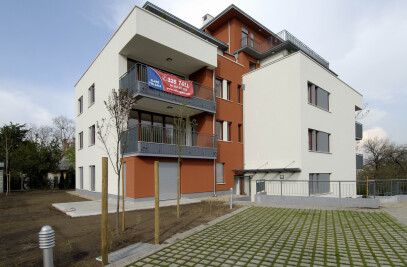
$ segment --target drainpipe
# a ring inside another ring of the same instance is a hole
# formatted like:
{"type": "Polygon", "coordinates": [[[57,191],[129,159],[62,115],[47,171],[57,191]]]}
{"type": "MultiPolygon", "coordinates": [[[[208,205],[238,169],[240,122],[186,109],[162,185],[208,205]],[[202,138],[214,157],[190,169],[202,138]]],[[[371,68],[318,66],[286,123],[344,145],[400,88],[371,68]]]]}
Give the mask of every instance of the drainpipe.
{"type": "MultiPolygon", "coordinates": [[[[216,159],[214,159],[213,162],[213,196],[216,197],[216,159]]],[[[215,134],[215,114],[213,114],[213,146],[217,148],[217,143],[215,134]]],[[[214,91],[215,85],[215,69],[213,69],[213,89],[214,91]]],[[[216,103],[216,99],[215,92],[213,91],[213,95],[215,103],[216,103]]]]}

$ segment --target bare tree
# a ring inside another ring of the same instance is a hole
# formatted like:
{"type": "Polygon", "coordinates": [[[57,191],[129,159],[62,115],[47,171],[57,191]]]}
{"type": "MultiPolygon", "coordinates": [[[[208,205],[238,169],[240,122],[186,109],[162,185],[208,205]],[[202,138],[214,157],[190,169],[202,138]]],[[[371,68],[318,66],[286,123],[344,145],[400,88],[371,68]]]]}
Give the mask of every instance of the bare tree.
{"type": "Polygon", "coordinates": [[[127,134],[124,133],[127,128],[127,124],[130,112],[136,102],[131,90],[125,89],[120,89],[118,90],[112,89],[107,101],[103,101],[110,116],[108,119],[102,118],[101,123],[97,122],[96,126],[97,128],[97,135],[103,146],[103,147],[107,154],[110,162],[117,177],[117,200],[116,223],[116,231],[119,232],[119,217],[120,183],[121,171],[123,162],[122,159],[125,151],[127,140],[127,134]]]}
{"type": "Polygon", "coordinates": [[[57,138],[61,145],[64,140],[66,140],[66,142],[71,143],[75,133],[75,124],[73,120],[68,118],[64,116],[58,116],[60,117],[53,118],[54,130],[55,137],[57,138]]]}
{"type": "Polygon", "coordinates": [[[48,146],[52,142],[55,137],[55,129],[50,126],[39,126],[39,127],[34,124],[30,124],[32,125],[29,125],[29,130],[26,135],[26,138],[38,144],[40,144],[48,146]]]}
{"type": "Polygon", "coordinates": [[[190,118],[192,114],[191,110],[188,107],[186,103],[182,103],[182,105],[175,109],[176,113],[174,120],[175,139],[177,146],[177,158],[178,156],[177,165],[177,218],[180,219],[180,174],[181,158],[183,146],[187,145],[188,138],[192,138],[192,135],[190,136],[187,134],[192,133],[192,129],[196,124],[196,119],[191,120],[190,118]]]}
{"type": "Polygon", "coordinates": [[[369,165],[374,168],[376,174],[380,168],[389,158],[391,154],[392,144],[388,139],[380,139],[376,137],[365,140],[362,147],[364,151],[367,155],[366,164],[369,165]]]}
{"type": "Polygon", "coordinates": [[[369,113],[370,111],[369,104],[367,103],[365,103],[362,109],[355,112],[355,120],[357,121],[361,120],[366,117],[369,113]]]}

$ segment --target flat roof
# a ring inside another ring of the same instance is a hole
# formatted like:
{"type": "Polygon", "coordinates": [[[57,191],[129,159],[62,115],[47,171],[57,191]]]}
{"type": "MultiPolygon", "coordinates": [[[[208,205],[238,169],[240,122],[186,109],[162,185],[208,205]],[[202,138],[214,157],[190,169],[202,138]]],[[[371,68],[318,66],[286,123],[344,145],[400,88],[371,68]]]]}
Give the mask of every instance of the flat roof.
{"type": "Polygon", "coordinates": [[[294,173],[297,172],[301,172],[301,169],[299,168],[271,168],[267,169],[250,169],[236,170],[232,170],[236,173],[277,173],[290,172],[294,173]]]}

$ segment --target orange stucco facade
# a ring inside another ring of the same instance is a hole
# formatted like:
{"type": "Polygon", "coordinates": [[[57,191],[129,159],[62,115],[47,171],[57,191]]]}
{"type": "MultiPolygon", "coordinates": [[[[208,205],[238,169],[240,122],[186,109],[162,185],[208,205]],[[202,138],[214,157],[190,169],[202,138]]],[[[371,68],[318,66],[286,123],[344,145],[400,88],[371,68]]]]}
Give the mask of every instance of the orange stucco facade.
{"type": "MultiPolygon", "coordinates": [[[[243,52],[234,53],[241,48],[242,27],[248,31],[248,36],[253,35],[256,42],[260,43],[269,38],[270,34],[251,25],[244,24],[241,20],[241,14],[236,15],[232,12],[228,16],[222,23],[216,23],[203,31],[209,34],[229,45],[228,49],[221,55],[217,54],[217,67],[213,70],[203,68],[189,75],[189,79],[214,90],[216,78],[226,80],[229,85],[229,99],[220,98],[216,97],[216,113],[212,114],[204,112],[192,117],[197,123],[196,131],[201,132],[215,134],[215,122],[220,121],[230,123],[230,141],[216,141],[217,153],[217,159],[195,159],[183,158],[181,165],[181,194],[208,193],[221,191],[225,192],[234,187],[235,171],[243,169],[243,112],[242,75],[250,71],[250,62],[255,63],[257,69],[258,65],[258,60],[243,52]],[[216,163],[223,163],[223,171],[224,183],[216,183],[216,163]]],[[[125,158],[126,166],[126,191],[127,197],[135,198],[154,197],[154,161],[167,162],[176,162],[178,158],[135,156],[125,158]]]]}

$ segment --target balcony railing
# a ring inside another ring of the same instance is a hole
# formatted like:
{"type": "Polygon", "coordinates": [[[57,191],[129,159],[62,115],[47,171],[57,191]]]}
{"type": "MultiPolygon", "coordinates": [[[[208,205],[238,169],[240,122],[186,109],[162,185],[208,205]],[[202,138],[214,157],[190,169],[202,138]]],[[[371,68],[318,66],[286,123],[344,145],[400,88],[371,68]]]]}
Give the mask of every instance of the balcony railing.
{"type": "Polygon", "coordinates": [[[356,169],[358,170],[362,170],[363,168],[363,154],[356,154],[356,169]]]}
{"type": "Polygon", "coordinates": [[[182,158],[203,158],[212,159],[216,158],[217,154],[215,135],[207,133],[203,133],[194,131],[181,131],[177,130],[172,127],[168,127],[145,125],[139,125],[123,132],[122,141],[125,142],[124,153],[127,156],[135,155],[136,156],[153,156],[174,157],[178,157],[178,144],[182,145],[181,154],[182,158]]]}
{"type": "Polygon", "coordinates": [[[362,140],[363,136],[363,125],[361,123],[355,122],[355,136],[356,140],[362,140]]]}
{"type": "Polygon", "coordinates": [[[285,41],[289,41],[295,45],[300,49],[317,61],[321,64],[327,68],[329,68],[329,62],[328,62],[310,48],[306,45],[303,43],[293,35],[286,30],[284,30],[276,34],[285,41]]]}
{"type": "MultiPolygon", "coordinates": [[[[288,41],[310,56],[315,60],[325,67],[329,69],[329,63],[323,58],[289,32],[284,30],[277,34],[283,41],[288,41]]],[[[257,51],[263,53],[276,46],[282,43],[275,38],[270,37],[261,43],[247,36],[241,39],[241,48],[247,47],[251,47],[257,51]]]]}
{"type": "Polygon", "coordinates": [[[189,98],[154,89],[148,86],[147,75],[147,66],[143,64],[137,63],[126,72],[120,79],[119,85],[121,89],[129,89],[134,91],[135,97],[147,97],[175,104],[185,103],[191,108],[214,113],[216,112],[216,102],[213,88],[208,87],[192,81],[194,93],[193,97],[189,98]]]}

